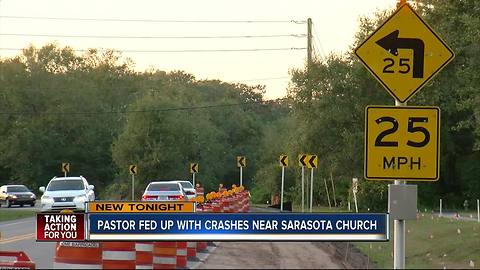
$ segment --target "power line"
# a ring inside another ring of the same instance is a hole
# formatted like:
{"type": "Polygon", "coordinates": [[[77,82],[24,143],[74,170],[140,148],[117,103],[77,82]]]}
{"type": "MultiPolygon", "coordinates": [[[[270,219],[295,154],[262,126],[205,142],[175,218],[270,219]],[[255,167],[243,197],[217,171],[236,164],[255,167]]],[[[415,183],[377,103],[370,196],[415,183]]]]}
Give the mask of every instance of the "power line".
{"type": "Polygon", "coordinates": [[[125,19],[103,18],[83,18],[51,17],[45,17],[23,16],[0,16],[0,18],[11,19],[22,19],[45,20],[49,20],[86,21],[107,21],[130,22],[144,22],[167,23],[287,23],[304,24],[307,22],[303,20],[166,20],[144,19],[125,19]]]}
{"type": "Polygon", "coordinates": [[[277,77],[261,78],[253,79],[237,80],[231,80],[236,82],[240,81],[242,82],[251,81],[256,81],[269,80],[273,80],[284,79],[291,78],[287,76],[283,76],[281,77],[277,77]]]}
{"type": "MultiPolygon", "coordinates": [[[[114,50],[129,53],[188,53],[211,52],[246,52],[269,51],[284,51],[305,50],[307,47],[287,47],[285,48],[263,48],[241,49],[195,49],[173,50],[133,50],[125,49],[127,50],[113,49],[114,50]]],[[[0,50],[9,51],[21,51],[26,48],[0,48],[0,50]]],[[[91,50],[87,49],[72,49],[73,51],[80,52],[87,52],[91,50]]],[[[104,51],[108,49],[97,49],[104,51]]]]}
{"type": "Polygon", "coordinates": [[[289,37],[302,38],[306,36],[305,34],[283,34],[261,35],[230,35],[208,36],[114,36],[92,35],[71,35],[49,34],[34,34],[12,33],[0,33],[0,36],[9,36],[46,37],[76,38],[94,38],[117,39],[225,39],[248,38],[270,38],[289,37]]]}
{"type": "Polygon", "coordinates": [[[321,54],[321,56],[326,57],[326,54],[322,45],[320,41],[318,31],[317,33],[316,28],[313,24],[313,26],[315,34],[315,40],[317,41],[319,48],[317,48],[319,54],[321,54]]]}
{"type": "Polygon", "coordinates": [[[144,113],[156,113],[160,112],[183,111],[189,111],[203,109],[210,109],[219,108],[240,106],[257,105],[268,105],[268,103],[277,102],[287,100],[287,98],[277,98],[279,99],[266,100],[249,102],[228,104],[220,104],[199,106],[185,107],[168,108],[160,109],[142,110],[120,111],[115,111],[81,112],[31,112],[27,111],[7,112],[0,112],[0,115],[74,115],[85,115],[89,116],[105,114],[121,114],[144,113]]]}

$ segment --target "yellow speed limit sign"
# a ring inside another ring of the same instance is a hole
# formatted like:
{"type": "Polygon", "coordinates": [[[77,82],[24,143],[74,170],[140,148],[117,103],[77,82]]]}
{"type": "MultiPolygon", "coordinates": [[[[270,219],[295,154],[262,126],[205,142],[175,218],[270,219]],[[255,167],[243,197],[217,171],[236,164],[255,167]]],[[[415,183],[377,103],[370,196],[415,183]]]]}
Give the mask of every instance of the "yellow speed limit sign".
{"type": "Polygon", "coordinates": [[[364,166],[365,178],[371,180],[398,180],[421,181],[435,181],[439,179],[440,115],[440,109],[437,107],[419,107],[369,106],[366,108],[365,143],[365,162],[364,166]]]}

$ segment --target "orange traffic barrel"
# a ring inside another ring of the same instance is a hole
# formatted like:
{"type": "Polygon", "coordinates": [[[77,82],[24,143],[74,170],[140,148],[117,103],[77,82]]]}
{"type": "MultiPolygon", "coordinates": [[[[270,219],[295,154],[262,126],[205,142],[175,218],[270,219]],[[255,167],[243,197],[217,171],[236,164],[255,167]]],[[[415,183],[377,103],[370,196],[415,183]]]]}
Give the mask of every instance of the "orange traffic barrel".
{"type": "Polygon", "coordinates": [[[135,267],[136,254],[135,247],[135,242],[103,242],[102,247],[102,269],[134,269],[135,267]]]}
{"type": "Polygon", "coordinates": [[[197,255],[197,242],[187,242],[187,254],[188,260],[192,260],[194,261],[198,260],[197,255]]]}
{"type": "Polygon", "coordinates": [[[153,255],[153,269],[175,269],[177,264],[177,257],[176,252],[177,248],[176,246],[176,242],[154,242],[153,255]]]}
{"type": "Polygon", "coordinates": [[[213,213],[214,212],[222,212],[222,207],[220,202],[216,201],[215,200],[212,204],[213,213]]]}
{"type": "Polygon", "coordinates": [[[135,244],[136,256],[136,269],[153,269],[153,242],[136,242],[135,244]]]}
{"type": "Polygon", "coordinates": [[[93,269],[102,269],[102,247],[101,243],[97,242],[56,242],[55,253],[53,268],[56,269],[80,268],[93,269]]]}
{"type": "MultiPolygon", "coordinates": [[[[207,242],[203,241],[198,241],[200,242],[196,242],[196,252],[200,252],[206,250],[207,248],[207,242]]],[[[203,209],[198,212],[209,212],[207,213],[213,212],[213,209],[211,204],[209,203],[205,203],[203,209]]],[[[187,251],[188,253],[188,250],[187,251]]],[[[189,256],[190,258],[190,255],[189,256]]]]}
{"type": "Polygon", "coordinates": [[[35,263],[31,261],[29,257],[22,251],[0,251],[0,269],[35,269],[35,263]],[[9,258],[15,258],[15,260],[6,259],[8,260],[6,260],[2,259],[2,257],[9,258]]]}
{"type": "Polygon", "coordinates": [[[196,196],[204,196],[204,188],[202,187],[197,187],[196,190],[196,196]]]}
{"type": "Polygon", "coordinates": [[[177,246],[176,253],[176,267],[185,269],[187,266],[187,242],[176,242],[176,248],[177,246]]]}

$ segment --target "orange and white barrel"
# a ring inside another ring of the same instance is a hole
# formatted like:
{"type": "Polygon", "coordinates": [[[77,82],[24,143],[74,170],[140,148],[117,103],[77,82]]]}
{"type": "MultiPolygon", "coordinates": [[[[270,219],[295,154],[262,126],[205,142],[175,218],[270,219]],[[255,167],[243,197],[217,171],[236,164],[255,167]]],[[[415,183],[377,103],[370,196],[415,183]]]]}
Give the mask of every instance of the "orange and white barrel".
{"type": "Polygon", "coordinates": [[[204,196],[204,188],[202,187],[197,187],[196,190],[196,196],[204,196]]]}
{"type": "Polygon", "coordinates": [[[188,246],[187,242],[176,242],[177,245],[175,246],[177,247],[176,252],[176,267],[179,268],[186,268],[187,266],[187,258],[188,250],[187,246],[188,246]]]}
{"type": "Polygon", "coordinates": [[[98,242],[57,242],[55,248],[55,254],[53,266],[54,269],[74,269],[78,268],[87,269],[102,269],[102,244],[98,242]]]}
{"type": "Polygon", "coordinates": [[[153,269],[175,269],[177,264],[177,256],[176,254],[177,246],[176,242],[154,242],[153,255],[153,269]]]}
{"type": "Polygon", "coordinates": [[[153,269],[153,242],[136,242],[135,244],[136,256],[136,269],[153,269]]]}
{"type": "MultiPolygon", "coordinates": [[[[207,249],[207,242],[203,241],[198,241],[200,242],[196,242],[196,252],[201,252],[207,249]]],[[[201,211],[201,212],[205,212],[209,213],[213,212],[213,208],[211,204],[210,203],[206,203],[201,211]]]]}
{"type": "Polygon", "coordinates": [[[197,242],[187,242],[187,256],[189,260],[197,260],[197,242]]]}
{"type": "Polygon", "coordinates": [[[212,208],[213,212],[220,213],[218,212],[222,212],[222,208],[223,209],[220,202],[218,201],[214,201],[212,204],[212,208]]]}
{"type": "Polygon", "coordinates": [[[102,242],[102,269],[135,269],[136,252],[135,249],[135,242],[102,242]]]}
{"type": "Polygon", "coordinates": [[[0,269],[36,269],[36,265],[35,264],[28,256],[25,252],[21,251],[4,251],[0,250],[0,269]]]}

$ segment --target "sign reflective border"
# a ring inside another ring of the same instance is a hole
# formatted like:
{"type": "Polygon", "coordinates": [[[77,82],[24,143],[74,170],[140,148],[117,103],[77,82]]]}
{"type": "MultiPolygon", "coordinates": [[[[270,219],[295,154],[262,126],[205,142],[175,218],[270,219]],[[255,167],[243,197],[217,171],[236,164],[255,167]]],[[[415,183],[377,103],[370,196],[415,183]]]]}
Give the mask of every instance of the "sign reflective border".
{"type": "Polygon", "coordinates": [[[407,101],[444,67],[454,58],[454,53],[447,45],[419,15],[407,4],[402,6],[391,16],[355,50],[355,53],[367,68],[374,76],[387,90],[393,97],[403,103],[407,101]]]}
{"type": "Polygon", "coordinates": [[[367,106],[365,114],[365,151],[364,166],[365,178],[371,180],[397,180],[420,181],[435,181],[439,179],[440,130],[440,109],[436,107],[421,107],[367,106]]]}

